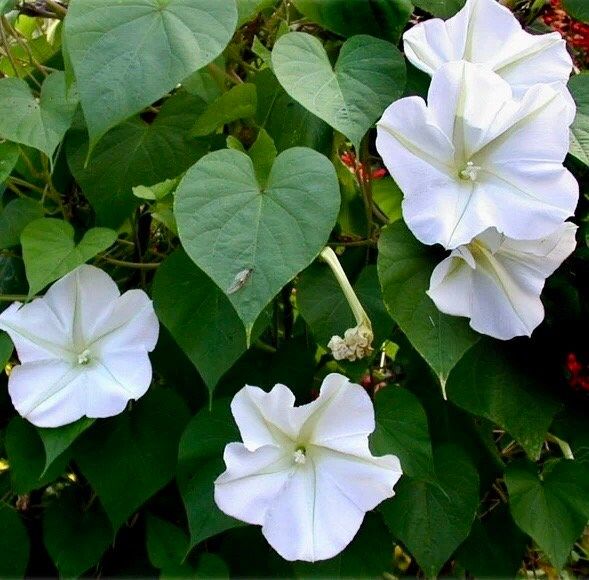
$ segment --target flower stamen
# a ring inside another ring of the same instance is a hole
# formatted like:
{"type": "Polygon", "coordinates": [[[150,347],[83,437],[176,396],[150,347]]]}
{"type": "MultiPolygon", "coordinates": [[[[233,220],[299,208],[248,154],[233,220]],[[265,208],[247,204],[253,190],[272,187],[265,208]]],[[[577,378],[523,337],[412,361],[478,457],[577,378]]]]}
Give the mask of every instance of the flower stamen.
{"type": "Polygon", "coordinates": [[[293,459],[294,463],[300,465],[304,465],[306,462],[306,450],[304,446],[299,446],[295,451],[293,455],[293,459]]]}
{"type": "Polygon", "coordinates": [[[482,169],[480,166],[475,165],[473,161],[468,161],[463,169],[459,171],[459,177],[464,180],[477,181],[479,171],[482,169]]]}
{"type": "Polygon", "coordinates": [[[77,359],[78,365],[85,365],[89,363],[90,362],[90,358],[91,352],[87,349],[86,349],[81,353],[79,354],[77,359]]]}

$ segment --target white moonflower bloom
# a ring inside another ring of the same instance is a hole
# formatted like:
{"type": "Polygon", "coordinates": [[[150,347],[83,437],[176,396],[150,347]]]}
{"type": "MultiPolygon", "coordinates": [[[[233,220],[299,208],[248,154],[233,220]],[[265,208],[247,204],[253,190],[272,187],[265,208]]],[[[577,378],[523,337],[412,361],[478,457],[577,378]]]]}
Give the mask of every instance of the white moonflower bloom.
{"type": "Polygon", "coordinates": [[[574,212],[578,199],[579,187],[571,173],[561,165],[569,149],[569,126],[575,117],[562,95],[547,85],[537,85],[528,90],[521,101],[513,100],[510,85],[486,67],[465,62],[445,64],[434,74],[426,103],[419,97],[402,98],[389,106],[378,123],[376,146],[387,168],[405,195],[402,205],[405,222],[419,240],[427,244],[439,243],[450,250],[465,244],[491,226],[513,239],[539,239],[549,235],[574,212]]]}
{"type": "Polygon", "coordinates": [[[540,297],[545,281],[575,249],[575,234],[577,227],[569,222],[565,222],[551,235],[540,240],[526,241],[509,239],[491,228],[476,238],[469,244],[457,248],[435,268],[432,274],[428,294],[441,312],[470,318],[470,326],[476,331],[504,340],[523,335],[529,336],[544,318],[544,309],[540,297]]]}
{"type": "Polygon", "coordinates": [[[404,33],[404,50],[408,60],[418,68],[432,76],[444,63],[463,60],[484,65],[498,74],[511,85],[516,98],[522,97],[529,88],[536,84],[549,84],[565,95],[570,104],[574,107],[574,102],[565,86],[572,71],[572,60],[567,50],[565,41],[558,32],[536,35],[525,32],[510,10],[494,0],[468,0],[463,8],[453,17],[445,21],[438,19],[428,20],[413,27],[404,33]]]}
{"type": "Polygon", "coordinates": [[[368,436],[375,428],[373,404],[364,389],[338,374],[329,374],[323,382],[318,399],[306,405],[294,407],[295,397],[286,386],[278,384],[268,393],[256,387],[246,386],[235,395],[231,407],[244,443],[231,443],[226,446],[224,456],[227,469],[215,480],[215,500],[222,512],[246,522],[262,526],[262,532],[272,547],[286,560],[316,561],[331,558],[343,550],[357,533],[366,512],[394,494],[393,487],[402,474],[398,457],[391,455],[373,458],[368,446],[368,436]]]}
{"type": "Polygon", "coordinates": [[[129,400],[140,398],[147,390],[152,380],[152,370],[148,354],[155,346],[160,328],[149,297],[142,290],[134,289],[121,295],[114,281],[103,271],[90,265],[82,265],[52,285],[44,296],[26,304],[14,303],[0,315],[0,329],[8,333],[14,344],[21,364],[11,371],[8,387],[10,396],[18,413],[35,425],[42,427],[58,427],[75,421],[84,416],[95,418],[112,416],[122,412],[129,400]]]}

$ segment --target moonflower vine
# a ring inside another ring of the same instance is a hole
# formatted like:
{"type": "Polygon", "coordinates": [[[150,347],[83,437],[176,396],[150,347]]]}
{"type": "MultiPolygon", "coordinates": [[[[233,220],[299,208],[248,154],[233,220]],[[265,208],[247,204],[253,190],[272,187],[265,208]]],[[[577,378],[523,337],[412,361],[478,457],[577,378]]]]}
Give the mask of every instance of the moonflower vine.
{"type": "Polygon", "coordinates": [[[20,415],[39,427],[58,427],[72,422],[84,416],[95,418],[112,416],[121,413],[130,399],[139,399],[147,390],[152,380],[152,371],[148,353],[155,347],[159,330],[159,324],[151,302],[146,293],[138,289],[130,290],[121,295],[114,281],[103,271],[90,265],[82,265],[52,285],[44,296],[24,305],[16,302],[0,314],[0,329],[8,333],[14,344],[21,364],[13,368],[9,378],[8,389],[13,404],[20,415]]]}
{"type": "Polygon", "coordinates": [[[495,72],[511,85],[515,98],[521,98],[534,84],[548,84],[564,95],[570,106],[575,106],[566,86],[572,70],[572,60],[566,49],[566,43],[558,32],[546,34],[532,35],[523,30],[520,24],[511,11],[494,0],[468,0],[463,8],[453,17],[447,20],[431,19],[410,28],[403,36],[405,54],[412,64],[432,76],[445,63],[463,60],[484,65],[495,72]]]}
{"type": "Polygon", "coordinates": [[[428,94],[427,104],[419,97],[402,98],[389,106],[378,123],[376,146],[387,168],[404,194],[402,208],[405,221],[417,238],[425,244],[441,244],[449,250],[462,246],[492,226],[510,238],[533,240],[548,236],[574,212],[578,199],[579,187],[573,176],[562,164],[569,148],[569,127],[575,115],[563,95],[547,85],[537,85],[529,89],[519,101],[514,99],[508,83],[484,66],[462,61],[445,64],[434,73],[428,94]]]}
{"type": "Polygon", "coordinates": [[[224,513],[248,523],[261,525],[263,534],[273,548],[286,560],[316,561],[331,558],[343,550],[357,533],[366,512],[394,494],[393,487],[403,473],[398,458],[392,455],[373,457],[368,446],[368,436],[375,428],[374,411],[370,398],[364,389],[338,374],[330,374],[324,379],[318,399],[306,405],[295,407],[295,396],[286,386],[278,384],[268,393],[256,387],[246,386],[236,394],[230,405],[244,442],[226,445],[224,456],[227,470],[215,480],[215,502],[224,513]]]}
{"type": "Polygon", "coordinates": [[[330,247],[326,247],[321,253],[322,259],[328,264],[337,280],[355,317],[356,326],[345,331],[343,338],[337,335],[332,337],[327,345],[330,349],[335,360],[345,360],[354,361],[366,357],[373,351],[372,344],[374,337],[371,322],[355,293],[335,253],[330,247]]]}
{"type": "Polygon", "coordinates": [[[544,318],[544,309],[540,297],[545,281],[575,249],[575,233],[577,228],[573,223],[565,222],[551,235],[543,239],[529,241],[508,239],[492,227],[469,243],[456,249],[433,270],[428,293],[440,311],[448,314],[468,317],[472,328],[481,333],[505,340],[522,335],[529,336],[544,318]]]}

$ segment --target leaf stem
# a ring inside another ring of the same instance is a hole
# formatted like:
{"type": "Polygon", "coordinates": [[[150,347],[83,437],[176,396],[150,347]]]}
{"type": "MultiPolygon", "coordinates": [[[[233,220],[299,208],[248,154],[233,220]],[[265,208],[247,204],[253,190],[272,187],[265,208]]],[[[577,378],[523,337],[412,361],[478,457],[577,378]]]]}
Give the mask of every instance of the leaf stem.
{"type": "Polygon", "coordinates": [[[560,449],[563,455],[567,459],[574,460],[574,456],[571,448],[569,444],[565,441],[548,432],[546,440],[556,444],[560,449]]]}
{"type": "Polygon", "coordinates": [[[2,294],[4,295],[0,295],[0,302],[16,302],[25,301],[29,299],[30,298],[26,295],[12,294],[2,294]]]}

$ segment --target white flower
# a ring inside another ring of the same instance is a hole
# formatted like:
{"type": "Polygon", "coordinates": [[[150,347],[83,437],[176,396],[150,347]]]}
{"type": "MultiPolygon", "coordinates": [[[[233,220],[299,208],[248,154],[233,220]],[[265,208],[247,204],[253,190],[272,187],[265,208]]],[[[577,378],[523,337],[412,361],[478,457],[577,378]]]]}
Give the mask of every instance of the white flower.
{"type": "Polygon", "coordinates": [[[565,95],[574,108],[574,102],[565,86],[572,71],[572,60],[566,49],[566,43],[557,31],[549,34],[533,35],[525,32],[511,11],[494,0],[468,0],[463,8],[453,17],[446,21],[432,19],[414,26],[404,34],[404,49],[408,60],[418,68],[432,75],[445,63],[463,60],[484,65],[494,71],[510,84],[516,97],[522,97],[527,89],[536,84],[550,84],[565,95]]]}
{"type": "Polygon", "coordinates": [[[566,221],[551,235],[543,239],[528,241],[513,240],[501,235],[494,229],[489,229],[470,243],[456,249],[433,270],[428,293],[440,311],[448,314],[470,318],[470,326],[476,331],[504,340],[523,335],[529,336],[544,318],[544,309],[540,297],[545,281],[574,250],[576,226],[566,221]]]}
{"type": "Polygon", "coordinates": [[[450,250],[470,241],[491,226],[513,239],[538,239],[550,235],[565,219],[573,214],[578,200],[578,183],[562,164],[569,147],[569,125],[574,117],[564,98],[547,85],[537,85],[528,90],[521,101],[514,101],[509,84],[485,67],[465,62],[445,64],[434,74],[428,95],[428,105],[418,96],[400,99],[388,107],[377,126],[377,148],[386,166],[405,195],[402,206],[404,219],[417,238],[427,244],[440,243],[450,250]]]}
{"type": "Polygon", "coordinates": [[[323,382],[319,398],[310,404],[294,407],[295,397],[286,386],[278,384],[268,394],[257,387],[246,386],[235,395],[231,407],[244,442],[226,445],[224,456],[227,469],[215,482],[215,502],[224,513],[249,523],[262,525],[262,532],[272,547],[285,559],[315,561],[333,557],[346,547],[359,529],[365,514],[385,499],[394,496],[393,487],[402,474],[399,460],[394,456],[372,457],[368,445],[368,436],[375,428],[373,405],[366,391],[340,374],[329,374],[323,382]]]}
{"type": "Polygon", "coordinates": [[[0,315],[0,329],[8,333],[15,345],[21,364],[11,371],[8,387],[10,396],[17,411],[32,423],[41,427],[58,427],[75,421],[83,416],[95,418],[113,416],[123,411],[128,401],[142,396],[148,389],[153,374],[148,354],[155,346],[160,327],[151,302],[143,290],[133,289],[121,295],[114,281],[103,270],[84,264],[53,284],[43,298],[38,298],[27,304],[14,303],[0,315]]]}

